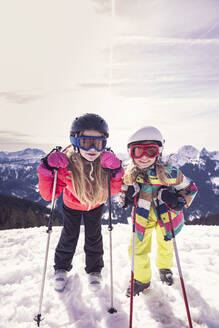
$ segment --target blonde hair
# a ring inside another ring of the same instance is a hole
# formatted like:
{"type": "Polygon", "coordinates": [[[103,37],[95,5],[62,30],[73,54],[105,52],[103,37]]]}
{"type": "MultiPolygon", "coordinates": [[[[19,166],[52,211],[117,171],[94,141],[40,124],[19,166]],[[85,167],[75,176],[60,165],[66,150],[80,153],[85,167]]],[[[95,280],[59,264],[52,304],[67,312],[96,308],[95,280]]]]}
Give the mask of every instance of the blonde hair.
{"type": "Polygon", "coordinates": [[[72,146],[65,151],[68,158],[69,162],[68,170],[72,173],[72,181],[74,193],[82,205],[88,204],[92,206],[96,205],[98,203],[105,203],[107,199],[108,195],[108,187],[107,172],[101,166],[99,157],[93,162],[86,161],[80,154],[75,152],[72,146]]]}
{"type": "MultiPolygon", "coordinates": [[[[140,169],[137,165],[132,162],[132,164],[128,167],[123,179],[124,183],[127,185],[133,185],[136,181],[137,176],[140,175],[143,179],[147,181],[148,180],[148,176],[147,172],[148,168],[144,169],[140,169]]],[[[159,179],[163,184],[168,186],[169,184],[168,180],[169,176],[168,170],[166,165],[159,159],[155,162],[155,168],[156,174],[159,179]]]]}

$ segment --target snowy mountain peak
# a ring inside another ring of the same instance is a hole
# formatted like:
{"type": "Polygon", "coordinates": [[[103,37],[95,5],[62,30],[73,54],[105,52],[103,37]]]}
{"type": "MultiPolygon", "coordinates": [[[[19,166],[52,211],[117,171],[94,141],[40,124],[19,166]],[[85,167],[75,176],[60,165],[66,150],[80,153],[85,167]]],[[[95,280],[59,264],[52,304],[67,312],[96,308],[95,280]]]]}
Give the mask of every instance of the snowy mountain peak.
{"type": "Polygon", "coordinates": [[[199,157],[199,152],[200,154],[199,150],[197,150],[194,146],[190,145],[185,145],[180,148],[179,147],[178,154],[182,154],[188,158],[190,158],[197,159],[195,158],[199,157]]]}
{"type": "Polygon", "coordinates": [[[205,148],[203,148],[200,153],[200,157],[209,157],[214,160],[218,160],[219,162],[219,151],[216,151],[210,152],[205,148]]]}
{"type": "Polygon", "coordinates": [[[31,149],[33,148],[27,148],[25,149],[20,151],[8,153],[8,156],[12,158],[20,157],[25,158],[30,157],[28,158],[32,157],[36,157],[43,156],[45,154],[42,150],[35,148],[31,149]]]}
{"type": "Polygon", "coordinates": [[[169,160],[171,161],[173,165],[179,166],[183,166],[186,163],[195,163],[199,161],[200,156],[200,152],[194,147],[190,145],[185,145],[178,150],[178,152],[169,156],[169,160]]]}

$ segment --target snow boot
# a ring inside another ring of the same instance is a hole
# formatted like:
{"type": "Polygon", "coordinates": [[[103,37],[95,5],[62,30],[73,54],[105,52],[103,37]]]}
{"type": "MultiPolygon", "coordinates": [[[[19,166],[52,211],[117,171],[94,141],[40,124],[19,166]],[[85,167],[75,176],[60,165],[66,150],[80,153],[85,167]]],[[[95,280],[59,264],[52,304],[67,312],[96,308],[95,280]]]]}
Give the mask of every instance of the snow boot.
{"type": "Polygon", "coordinates": [[[173,284],[173,274],[171,270],[169,269],[159,269],[160,278],[163,283],[165,283],[170,286],[173,284]]]}
{"type": "Polygon", "coordinates": [[[63,269],[57,269],[55,272],[55,287],[54,287],[56,291],[61,292],[63,292],[65,288],[65,286],[67,282],[67,271],[63,269]]]}
{"type": "Polygon", "coordinates": [[[94,291],[96,291],[100,289],[101,287],[101,282],[102,278],[101,273],[97,272],[93,272],[88,274],[88,279],[89,287],[94,291]]]}
{"type": "MultiPolygon", "coordinates": [[[[141,282],[134,279],[134,285],[133,294],[134,296],[139,295],[139,294],[144,292],[148,287],[149,289],[150,283],[151,282],[145,283],[141,283],[141,282]]],[[[131,283],[130,281],[129,287],[128,287],[126,292],[126,296],[129,297],[131,296],[131,283]]]]}

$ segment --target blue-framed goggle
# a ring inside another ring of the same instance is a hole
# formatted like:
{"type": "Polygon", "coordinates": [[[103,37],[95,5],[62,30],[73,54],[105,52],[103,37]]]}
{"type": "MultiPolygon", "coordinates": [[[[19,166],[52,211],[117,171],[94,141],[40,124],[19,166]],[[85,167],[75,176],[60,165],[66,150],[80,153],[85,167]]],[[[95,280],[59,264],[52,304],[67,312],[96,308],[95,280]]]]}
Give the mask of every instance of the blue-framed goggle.
{"type": "Polygon", "coordinates": [[[76,137],[70,136],[70,140],[73,145],[77,147],[86,151],[87,151],[93,148],[97,151],[100,152],[104,150],[106,146],[107,142],[107,139],[103,137],[91,136],[84,136],[76,137]]]}

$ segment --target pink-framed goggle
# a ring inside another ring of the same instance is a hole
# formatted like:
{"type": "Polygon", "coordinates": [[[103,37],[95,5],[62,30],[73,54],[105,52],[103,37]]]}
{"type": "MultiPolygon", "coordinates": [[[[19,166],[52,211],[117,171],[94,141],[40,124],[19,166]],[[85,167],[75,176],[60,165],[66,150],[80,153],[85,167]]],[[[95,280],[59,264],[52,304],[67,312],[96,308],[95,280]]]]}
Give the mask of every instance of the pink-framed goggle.
{"type": "Polygon", "coordinates": [[[130,152],[132,157],[136,159],[140,158],[145,155],[147,157],[152,158],[156,158],[159,154],[159,146],[156,144],[138,144],[130,147],[130,152]]]}

